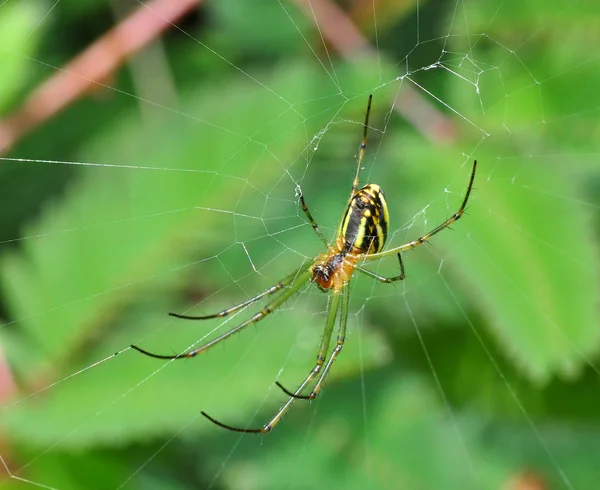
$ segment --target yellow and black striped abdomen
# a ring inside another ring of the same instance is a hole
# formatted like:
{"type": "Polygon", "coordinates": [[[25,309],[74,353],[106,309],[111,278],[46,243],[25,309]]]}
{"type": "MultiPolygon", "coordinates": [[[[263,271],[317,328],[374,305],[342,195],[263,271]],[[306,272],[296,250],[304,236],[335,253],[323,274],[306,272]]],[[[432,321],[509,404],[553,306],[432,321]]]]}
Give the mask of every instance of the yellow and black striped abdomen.
{"type": "Polygon", "coordinates": [[[358,190],[348,205],[340,226],[339,233],[344,241],[344,252],[357,254],[361,253],[370,254],[382,251],[387,237],[389,218],[387,205],[384,194],[380,187],[374,184],[369,184],[358,190]]]}

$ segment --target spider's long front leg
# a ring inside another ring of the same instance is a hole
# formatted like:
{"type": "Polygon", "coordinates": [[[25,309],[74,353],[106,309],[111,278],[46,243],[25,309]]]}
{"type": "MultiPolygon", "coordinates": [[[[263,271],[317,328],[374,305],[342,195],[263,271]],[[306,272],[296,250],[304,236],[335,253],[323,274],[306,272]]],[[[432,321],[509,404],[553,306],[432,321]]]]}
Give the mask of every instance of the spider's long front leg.
{"type": "Polygon", "coordinates": [[[287,290],[283,292],[255,314],[249,319],[232,328],[215,339],[189,352],[175,355],[163,355],[151,353],[132,344],[132,348],[148,356],[160,359],[174,359],[191,358],[207,350],[222,341],[239,332],[247,326],[258,322],[267,316],[280,306],[299,290],[302,286],[312,278],[312,271],[310,268],[297,275],[287,290]]]}
{"type": "MultiPolygon", "coordinates": [[[[284,404],[273,418],[267,424],[260,428],[254,429],[237,428],[223,423],[215,419],[204,412],[201,413],[211,421],[217,425],[226,429],[238,432],[251,433],[265,433],[270,432],[273,428],[282,418],[296,399],[302,398],[301,393],[315,378],[320,372],[325,360],[334,326],[340,306],[340,293],[334,291],[332,294],[325,328],[322,340],[320,345],[316,363],[310,373],[301,384],[294,394],[283,390],[290,395],[290,399],[284,404]]],[[[347,315],[347,299],[346,301],[346,317],[347,315]]],[[[327,364],[331,364],[331,359],[327,364]]],[[[347,286],[344,290],[346,292],[347,286]]]]}
{"type": "Polygon", "coordinates": [[[346,335],[347,320],[348,316],[349,292],[349,287],[347,283],[342,290],[342,294],[340,320],[337,338],[337,344],[329,358],[315,386],[310,394],[302,396],[301,391],[302,386],[294,393],[289,391],[278,382],[277,385],[288,395],[296,399],[307,399],[311,400],[315,399],[323,385],[329,371],[343,347],[346,335]]]}
{"type": "Polygon", "coordinates": [[[177,318],[189,320],[202,320],[225,317],[248,306],[264,297],[269,296],[289,285],[293,282],[303,268],[305,266],[302,266],[287,277],[255,296],[245,301],[217,313],[203,316],[193,316],[174,313],[170,311],[169,315],[177,318]]]}
{"type": "Polygon", "coordinates": [[[455,222],[462,217],[470,195],[473,185],[476,172],[477,162],[475,159],[473,165],[468,187],[461,205],[458,211],[444,222],[426,234],[417,239],[400,246],[391,249],[387,251],[371,254],[364,257],[365,261],[375,260],[418,247],[425,243],[435,235],[455,222]]]}

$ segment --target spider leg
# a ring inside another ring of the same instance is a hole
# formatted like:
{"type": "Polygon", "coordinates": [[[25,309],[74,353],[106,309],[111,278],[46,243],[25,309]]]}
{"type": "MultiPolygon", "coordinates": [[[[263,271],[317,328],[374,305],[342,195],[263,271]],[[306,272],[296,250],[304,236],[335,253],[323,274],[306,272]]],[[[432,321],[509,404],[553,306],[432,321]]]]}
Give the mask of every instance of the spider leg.
{"type": "Polygon", "coordinates": [[[191,358],[207,350],[222,341],[239,332],[247,326],[258,322],[267,316],[279,307],[294,294],[307,282],[312,278],[312,269],[310,268],[300,274],[298,274],[288,289],[275,298],[249,319],[232,328],[218,337],[207,343],[191,351],[175,355],[163,355],[151,353],[132,344],[132,348],[148,356],[160,359],[174,359],[191,358]]]}
{"type": "Polygon", "coordinates": [[[327,239],[312,216],[310,211],[305,202],[304,197],[300,188],[298,187],[300,190],[300,201],[302,209],[309,221],[315,232],[324,243],[328,247],[330,247],[329,241],[327,239]]]}
{"type": "Polygon", "coordinates": [[[372,94],[369,95],[367,110],[363,127],[363,137],[360,144],[359,148],[359,152],[357,162],[357,167],[355,177],[354,179],[350,196],[350,199],[352,199],[356,193],[358,187],[359,181],[359,176],[361,167],[364,157],[366,149],[367,141],[367,136],[368,124],[371,107],[372,98],[372,94]]]}
{"type": "Polygon", "coordinates": [[[169,315],[177,318],[189,320],[202,320],[225,317],[248,306],[253,303],[282,289],[292,283],[302,269],[301,267],[288,276],[257,295],[247,300],[227,309],[223,310],[218,313],[204,316],[193,316],[174,313],[170,311],[169,315]]]}
{"type": "Polygon", "coordinates": [[[368,270],[364,269],[360,266],[356,266],[355,269],[364,274],[383,283],[389,284],[399,280],[405,280],[405,271],[403,262],[400,253],[397,254],[399,260],[400,266],[400,274],[396,276],[390,277],[385,277],[368,270]]]}
{"type": "MultiPolygon", "coordinates": [[[[323,336],[317,357],[316,363],[311,371],[298,388],[295,393],[288,392],[278,383],[277,383],[290,397],[287,402],[283,405],[272,419],[267,424],[260,428],[252,429],[234,427],[223,423],[215,419],[204,412],[201,412],[207,419],[219,426],[236,432],[253,433],[269,433],[287,412],[296,399],[304,398],[301,394],[305,387],[311,383],[319,373],[324,363],[333,330],[340,306],[340,293],[334,291],[331,297],[327,319],[323,336]]],[[[347,287],[345,287],[342,297],[347,296],[347,287]]],[[[346,313],[345,317],[347,317],[347,297],[346,300],[346,313]]],[[[329,360],[328,364],[332,363],[329,360]]]]}
{"type": "Polygon", "coordinates": [[[462,217],[470,195],[473,185],[476,172],[477,162],[475,159],[474,161],[468,187],[461,205],[458,211],[444,222],[426,234],[417,239],[387,251],[366,255],[363,257],[365,261],[375,260],[408,250],[413,249],[424,244],[435,235],[455,222],[462,217]]]}
{"type": "Polygon", "coordinates": [[[311,400],[315,399],[323,385],[328,373],[336,358],[342,350],[345,340],[348,314],[349,294],[349,289],[346,284],[342,292],[342,297],[340,319],[339,327],[337,337],[337,344],[329,358],[315,386],[309,395],[300,395],[304,384],[294,393],[289,391],[278,382],[277,385],[289,396],[295,399],[306,399],[311,400]]]}

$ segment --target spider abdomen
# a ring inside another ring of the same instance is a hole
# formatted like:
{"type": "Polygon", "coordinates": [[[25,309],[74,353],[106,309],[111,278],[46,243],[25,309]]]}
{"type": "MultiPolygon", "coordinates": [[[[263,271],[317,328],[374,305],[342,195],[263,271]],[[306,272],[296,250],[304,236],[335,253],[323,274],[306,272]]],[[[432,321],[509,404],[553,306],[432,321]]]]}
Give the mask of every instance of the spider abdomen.
{"type": "Polygon", "coordinates": [[[384,194],[379,185],[369,184],[359,189],[349,203],[342,220],[338,234],[344,239],[344,252],[355,254],[371,254],[381,252],[384,246],[387,236],[389,217],[388,209],[384,194]]]}

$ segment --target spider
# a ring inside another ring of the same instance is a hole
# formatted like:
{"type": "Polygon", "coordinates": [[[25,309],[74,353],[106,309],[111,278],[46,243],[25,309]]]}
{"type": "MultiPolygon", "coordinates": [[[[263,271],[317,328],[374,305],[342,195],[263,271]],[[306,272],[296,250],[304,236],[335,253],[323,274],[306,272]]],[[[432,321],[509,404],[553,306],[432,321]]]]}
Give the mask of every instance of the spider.
{"type": "Polygon", "coordinates": [[[458,211],[441,224],[423,236],[383,252],[389,225],[389,213],[383,190],[377,184],[368,184],[358,190],[359,175],[366,149],[368,124],[373,94],[369,96],[355,175],[347,205],[336,233],[335,240],[331,243],[320,229],[308,208],[301,191],[299,197],[301,207],[316,234],[326,246],[326,251],[316,256],[310,265],[303,264],[300,268],[267,289],[253,297],[218,313],[204,316],[191,316],[173,313],[168,313],[173,317],[190,320],[204,320],[224,317],[241,310],[268,296],[280,293],[250,318],[209,342],[193,350],[175,355],[154,354],[134,345],[130,346],[145,355],[160,359],[181,359],[194,357],[251,325],[260,321],[280,307],[309,281],[315,283],[324,292],[331,291],[324,331],[314,366],[308,375],[294,392],[290,391],[277,381],[276,384],[289,398],[268,423],[258,428],[239,428],[223,423],[202,411],[202,415],[215,424],[228,430],[247,433],[269,433],[280,421],[296,399],[312,400],[316,398],[334,362],[344,346],[348,316],[349,284],[355,270],[378,281],[388,284],[403,280],[405,273],[401,253],[424,244],[439,232],[448,227],[462,216],[473,186],[477,164],[475,159],[465,195],[458,211]],[[398,258],[400,273],[392,277],[385,277],[363,268],[361,264],[396,254],[398,258]],[[328,353],[334,327],[339,316],[336,346],[328,353]],[[309,394],[304,394],[306,389],[316,378],[316,382],[309,394]]]}

